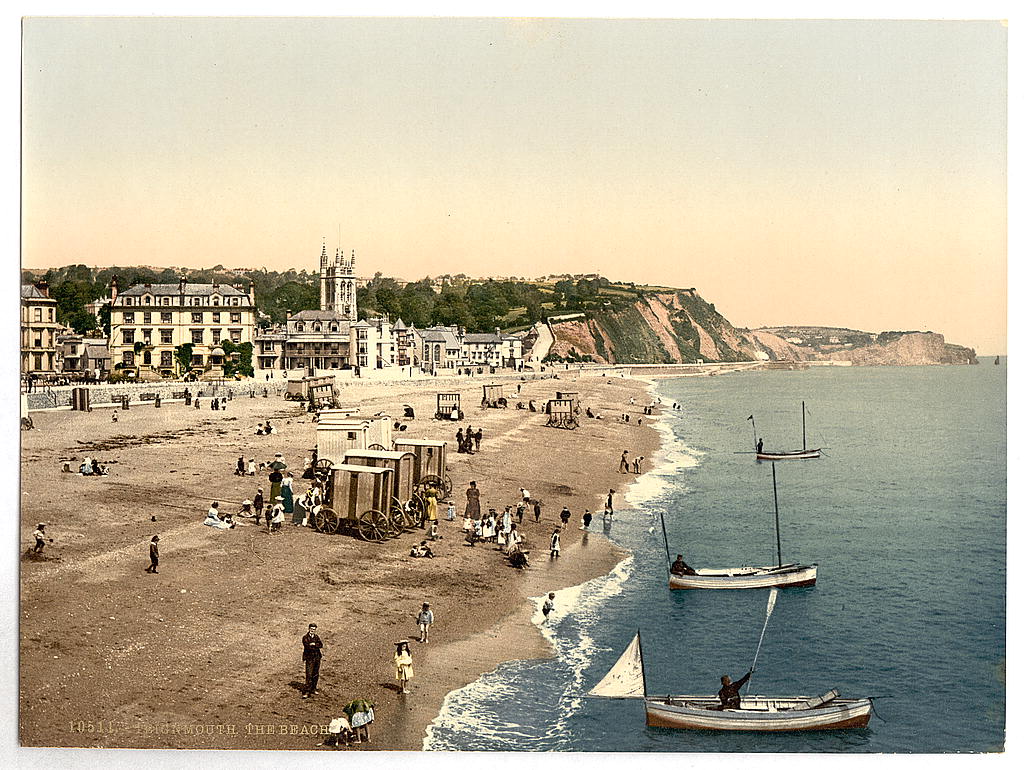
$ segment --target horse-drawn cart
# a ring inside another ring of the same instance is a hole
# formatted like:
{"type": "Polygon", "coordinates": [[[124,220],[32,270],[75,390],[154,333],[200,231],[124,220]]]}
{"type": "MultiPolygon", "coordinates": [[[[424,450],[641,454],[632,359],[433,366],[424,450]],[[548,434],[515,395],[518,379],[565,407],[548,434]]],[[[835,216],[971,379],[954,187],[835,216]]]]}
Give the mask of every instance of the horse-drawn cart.
{"type": "Polygon", "coordinates": [[[444,420],[462,420],[464,416],[460,406],[460,393],[437,393],[437,409],[435,413],[435,419],[444,420]]]}
{"type": "Polygon", "coordinates": [[[366,541],[379,542],[401,533],[401,527],[394,523],[390,513],[393,489],[393,471],[389,468],[381,468],[341,463],[318,474],[317,478],[323,480],[323,505],[312,515],[312,525],[317,531],[327,533],[347,532],[355,535],[366,541]]]}
{"type": "Polygon", "coordinates": [[[500,384],[483,385],[483,397],[481,403],[481,407],[500,408],[507,408],[508,403],[503,394],[503,386],[500,384]]]}
{"type": "Polygon", "coordinates": [[[569,399],[552,399],[547,402],[545,411],[548,415],[547,426],[568,429],[575,429],[579,425],[574,408],[574,402],[569,399]]]}

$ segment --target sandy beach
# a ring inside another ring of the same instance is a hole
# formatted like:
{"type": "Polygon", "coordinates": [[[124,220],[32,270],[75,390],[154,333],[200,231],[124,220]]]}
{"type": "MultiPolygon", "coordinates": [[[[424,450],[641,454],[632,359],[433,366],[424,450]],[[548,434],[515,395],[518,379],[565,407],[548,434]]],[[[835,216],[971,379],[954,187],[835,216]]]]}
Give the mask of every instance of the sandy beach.
{"type": "Polygon", "coordinates": [[[296,497],[309,483],[298,478],[315,442],[315,425],[298,406],[279,398],[234,399],[223,412],[171,404],[133,407],[112,424],[110,409],[35,413],[36,429],[22,434],[21,476],[20,738],[23,745],[164,748],[313,749],[322,739],[318,732],[348,701],[361,696],[376,703],[370,742],[351,749],[418,750],[446,695],[506,660],[549,655],[548,645],[531,621],[534,597],[605,574],[624,556],[600,532],[601,508],[610,487],[620,492],[636,476],[617,472],[621,450],[651,458],[660,439],[643,414],[647,383],[623,378],[564,375],[557,379],[523,381],[521,399],[542,403],[560,389],[573,389],[603,420],[585,418],[575,432],[546,427],[543,413],[479,407],[483,378],[345,388],[341,399],[367,413],[399,415],[407,402],[417,411],[403,436],[452,440],[458,426],[483,428],[481,451],[471,456],[449,451],[448,465],[459,519],[443,521],[434,559],[410,559],[409,548],[425,536],[420,529],[378,544],[286,524],[278,536],[251,525],[220,531],[201,525],[211,500],[232,513],[261,486],[269,493],[267,478],[232,475],[238,455],[269,461],[279,451],[296,477],[296,497]],[[523,486],[544,502],[539,524],[528,513],[521,526],[531,566],[515,570],[492,543],[465,546],[460,523],[470,480],[478,483],[483,511],[515,503],[523,486]],[[302,636],[309,622],[316,622],[325,647],[318,695],[303,701],[302,636]],[[391,659],[395,640],[411,638],[415,672],[410,695],[399,694],[391,659]],[[437,390],[461,391],[466,420],[459,424],[432,420],[437,390]],[[61,472],[61,459],[96,457],[111,473],[97,478],[61,472]],[[572,511],[560,560],[548,559],[548,539],[564,504],[572,511]],[[418,644],[414,613],[428,600],[436,616],[429,644],[418,644]],[[40,557],[25,554],[40,520],[53,539],[40,557]],[[162,538],[159,574],[146,574],[151,535],[162,538]],[[254,425],[269,418],[279,428],[275,436],[255,436],[254,425]],[[581,516],[587,507],[596,514],[591,533],[580,532],[581,516]]]}

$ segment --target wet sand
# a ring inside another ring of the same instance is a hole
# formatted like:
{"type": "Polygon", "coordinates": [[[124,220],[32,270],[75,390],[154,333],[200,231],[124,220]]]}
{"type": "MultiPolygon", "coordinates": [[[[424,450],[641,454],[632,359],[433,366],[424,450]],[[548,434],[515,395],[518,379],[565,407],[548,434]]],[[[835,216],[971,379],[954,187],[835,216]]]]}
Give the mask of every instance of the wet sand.
{"type": "MultiPolygon", "coordinates": [[[[483,427],[484,438],[478,455],[456,454],[449,445],[448,468],[459,518],[443,521],[434,559],[411,559],[408,550],[425,535],[420,529],[379,544],[287,524],[277,536],[251,525],[218,532],[201,524],[212,499],[232,513],[261,486],[269,493],[267,478],[232,475],[239,454],[268,462],[279,451],[295,475],[296,498],[309,483],[298,478],[315,440],[315,426],[298,406],[278,398],[234,399],[224,412],[165,403],[161,408],[134,406],[112,424],[109,410],[33,413],[38,430],[22,433],[22,553],[29,549],[35,524],[45,520],[51,538],[41,558],[22,555],[20,623],[20,738],[23,745],[161,748],[312,749],[322,739],[317,733],[350,700],[361,696],[376,703],[370,743],[348,749],[418,750],[446,695],[507,660],[550,655],[547,643],[531,621],[534,597],[605,574],[624,556],[599,531],[604,497],[610,487],[620,492],[636,476],[617,472],[620,453],[652,457],[660,439],[641,409],[649,400],[644,383],[628,378],[527,380],[520,397],[542,403],[559,389],[574,390],[605,420],[586,419],[576,431],[549,428],[542,413],[479,407],[485,379],[347,387],[341,399],[367,413],[401,414],[406,402],[417,410],[402,436],[450,440],[459,426],[483,427]],[[521,527],[531,567],[516,571],[493,544],[463,545],[461,518],[468,481],[477,480],[483,511],[517,502],[521,485],[543,501],[541,522],[528,513],[521,527]],[[303,701],[302,636],[309,622],[316,622],[325,645],[318,695],[303,701]],[[398,693],[391,659],[396,639],[411,639],[415,673],[409,696],[398,693]],[[459,423],[432,421],[437,390],[461,392],[466,419],[459,423]],[[60,472],[60,460],[86,454],[109,466],[110,476],[95,478],[60,472]],[[563,504],[574,514],[562,537],[562,557],[549,561],[547,542],[563,504]],[[414,613],[428,600],[436,616],[429,645],[418,644],[414,613]],[[161,536],[160,574],[146,574],[151,535],[161,536]],[[270,437],[253,435],[256,423],[270,418],[280,431],[270,437]],[[578,530],[585,507],[596,514],[589,535],[578,530]]],[[[514,406],[516,381],[503,381],[514,406]]]]}

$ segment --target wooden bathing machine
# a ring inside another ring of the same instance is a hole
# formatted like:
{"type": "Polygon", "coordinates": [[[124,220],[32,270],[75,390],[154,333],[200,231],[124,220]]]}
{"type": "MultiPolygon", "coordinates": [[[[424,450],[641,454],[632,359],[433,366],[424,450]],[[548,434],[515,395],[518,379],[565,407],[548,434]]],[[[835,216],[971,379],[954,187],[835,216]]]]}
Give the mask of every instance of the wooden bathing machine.
{"type": "Polygon", "coordinates": [[[394,444],[395,451],[412,453],[415,457],[413,476],[413,482],[416,487],[422,487],[429,484],[434,486],[443,491],[445,499],[451,494],[451,482],[446,472],[446,442],[436,440],[414,439],[395,439],[394,444]]]}
{"type": "Polygon", "coordinates": [[[382,449],[392,445],[392,422],[389,416],[371,418],[359,417],[339,418],[317,423],[317,455],[319,459],[325,459],[334,464],[342,463],[345,452],[349,450],[363,450],[373,448],[382,449]]]}

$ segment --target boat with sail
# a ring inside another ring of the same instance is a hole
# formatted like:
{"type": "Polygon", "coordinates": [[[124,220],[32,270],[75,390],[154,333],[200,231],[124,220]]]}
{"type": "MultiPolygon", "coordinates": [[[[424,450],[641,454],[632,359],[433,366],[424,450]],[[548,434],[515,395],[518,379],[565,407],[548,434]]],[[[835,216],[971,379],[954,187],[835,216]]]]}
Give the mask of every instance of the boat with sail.
{"type": "Polygon", "coordinates": [[[821,448],[808,449],[806,437],[806,411],[805,402],[801,402],[803,448],[799,450],[783,451],[764,451],[761,439],[757,437],[756,425],[753,414],[748,418],[752,423],[754,435],[756,460],[774,461],[792,459],[810,459],[821,458],[821,448]]]}
{"type": "Polygon", "coordinates": [[[663,513],[661,518],[667,558],[669,563],[669,589],[742,589],[806,587],[816,585],[817,564],[783,563],[782,559],[776,474],[774,463],[772,467],[773,491],[775,510],[775,529],[777,549],[777,564],[772,566],[753,567],[749,566],[730,568],[693,568],[678,559],[673,563],[670,553],[663,513]]]}
{"type": "MultiPolygon", "coordinates": [[[[868,726],[873,705],[870,698],[842,698],[835,688],[817,696],[794,695],[773,696],[744,694],[739,696],[738,708],[726,708],[723,702],[725,698],[718,695],[648,695],[639,628],[636,635],[609,671],[587,694],[593,697],[643,699],[647,726],[681,729],[746,732],[787,732],[860,728],[868,726]]],[[[777,593],[774,589],[769,598],[769,605],[764,627],[766,630],[777,593]]]]}

